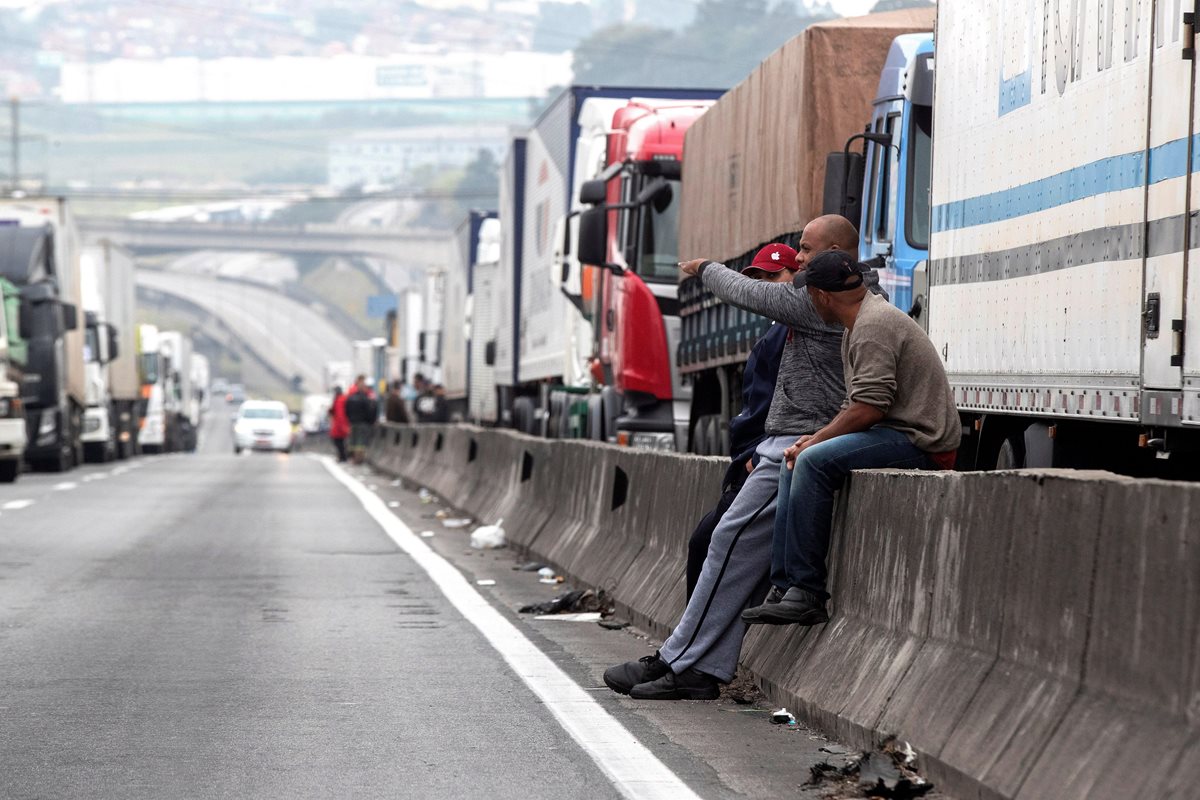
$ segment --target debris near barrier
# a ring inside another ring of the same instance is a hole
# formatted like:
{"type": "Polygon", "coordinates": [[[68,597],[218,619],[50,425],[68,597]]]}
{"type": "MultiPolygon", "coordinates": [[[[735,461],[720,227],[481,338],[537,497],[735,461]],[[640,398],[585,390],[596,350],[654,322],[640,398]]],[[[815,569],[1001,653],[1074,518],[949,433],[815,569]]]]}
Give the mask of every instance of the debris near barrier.
{"type": "Polygon", "coordinates": [[[597,621],[598,625],[603,628],[610,630],[621,630],[630,626],[631,623],[627,620],[613,617],[607,619],[603,618],[597,621]]]}
{"type": "Polygon", "coordinates": [[[515,571],[532,572],[539,572],[547,567],[543,562],[531,561],[523,564],[515,565],[511,568],[515,571]]]}
{"type": "Polygon", "coordinates": [[[435,499],[434,495],[427,488],[421,487],[418,492],[418,496],[421,503],[426,504],[433,503],[435,499]]]}
{"type": "Polygon", "coordinates": [[[772,724],[795,726],[796,722],[794,715],[788,712],[786,708],[782,708],[772,713],[770,720],[772,724]]]}
{"type": "Polygon", "coordinates": [[[470,536],[470,547],[477,549],[493,549],[505,547],[505,533],[502,526],[503,520],[501,519],[496,524],[480,526],[473,531],[470,536]]]}
{"type": "Polygon", "coordinates": [[[606,592],[601,591],[597,594],[591,590],[573,590],[541,603],[529,604],[518,609],[519,613],[528,613],[540,615],[548,615],[570,613],[599,612],[603,615],[611,614],[612,604],[606,592]]]}
{"type": "MultiPolygon", "coordinates": [[[[826,785],[834,791],[827,797],[836,798],[878,797],[906,800],[923,796],[933,789],[933,784],[926,781],[915,772],[916,754],[907,743],[887,742],[880,751],[857,753],[845,756],[840,764],[825,761],[812,766],[808,787],[826,785]]],[[[846,751],[838,746],[821,747],[821,750],[832,755],[840,755],[846,751]]]]}
{"type": "Polygon", "coordinates": [[[470,518],[443,518],[441,521],[443,527],[450,529],[459,529],[469,526],[474,521],[470,518]]]}
{"type": "Polygon", "coordinates": [[[763,694],[749,672],[743,669],[739,669],[732,682],[722,688],[722,696],[739,705],[756,705],[765,699],[763,694]]]}

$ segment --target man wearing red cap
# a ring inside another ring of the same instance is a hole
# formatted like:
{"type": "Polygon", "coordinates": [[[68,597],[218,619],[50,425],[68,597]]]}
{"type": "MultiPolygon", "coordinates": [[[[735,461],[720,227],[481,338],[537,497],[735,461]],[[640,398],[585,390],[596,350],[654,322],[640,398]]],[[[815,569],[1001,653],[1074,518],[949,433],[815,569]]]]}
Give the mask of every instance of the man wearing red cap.
{"type": "MultiPolygon", "coordinates": [[[[765,424],[774,392],[783,350],[787,340],[788,327],[774,323],[754,345],[743,370],[742,409],[728,424],[731,463],[722,483],[722,495],[715,507],[702,518],[689,540],[686,576],[686,596],[690,601],[708,552],[713,532],[730,506],[756,464],[755,451],[766,437],[765,424]]],[[[750,265],[742,269],[742,274],[753,279],[774,283],[785,283],[791,280],[796,270],[796,251],[786,244],[774,243],[760,249],[750,265]]]]}
{"type": "MultiPolygon", "coordinates": [[[[749,604],[760,599],[770,568],[776,499],[785,450],[800,436],[813,434],[835,417],[845,393],[840,346],[843,326],[827,323],[816,313],[809,295],[787,283],[769,285],[750,279],[718,263],[699,259],[680,265],[686,274],[699,275],[706,288],[722,300],[780,322],[789,329],[773,394],[764,425],[765,437],[755,450],[756,465],[716,527],[694,591],[677,626],[656,654],[605,670],[604,681],[614,691],[639,699],[716,699],[720,685],[733,679],[747,625],[739,615],[749,604]]],[[[805,227],[796,256],[796,266],[802,270],[809,258],[824,250],[857,251],[858,233],[844,217],[828,216],[815,219],[805,227]]]]}

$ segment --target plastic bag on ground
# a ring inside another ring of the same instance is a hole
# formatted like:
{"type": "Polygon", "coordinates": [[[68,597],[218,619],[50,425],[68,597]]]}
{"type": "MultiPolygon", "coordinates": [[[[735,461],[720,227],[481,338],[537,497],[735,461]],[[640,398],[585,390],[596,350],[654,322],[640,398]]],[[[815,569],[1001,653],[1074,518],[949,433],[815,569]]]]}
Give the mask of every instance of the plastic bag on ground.
{"type": "Polygon", "coordinates": [[[505,546],[505,533],[502,526],[503,520],[499,520],[496,524],[481,526],[475,529],[470,536],[470,547],[478,549],[493,549],[505,546]]]}

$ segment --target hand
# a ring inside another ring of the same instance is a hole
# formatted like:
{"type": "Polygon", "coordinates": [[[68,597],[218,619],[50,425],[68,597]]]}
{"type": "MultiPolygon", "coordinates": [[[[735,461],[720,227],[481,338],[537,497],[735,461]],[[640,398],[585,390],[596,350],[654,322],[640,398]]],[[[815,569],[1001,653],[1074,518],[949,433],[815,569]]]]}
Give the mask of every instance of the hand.
{"type": "Polygon", "coordinates": [[[699,266],[707,260],[702,258],[700,259],[694,259],[684,262],[679,262],[678,265],[682,272],[688,275],[694,276],[698,274],[699,266]]]}
{"type": "Polygon", "coordinates": [[[745,464],[745,468],[747,473],[751,473],[754,467],[753,464],[753,458],[747,460],[745,464]]]}
{"type": "Polygon", "coordinates": [[[812,435],[803,435],[793,445],[788,447],[784,452],[784,456],[787,468],[790,470],[794,468],[795,461],[798,456],[809,444],[813,437],[812,435]]]}

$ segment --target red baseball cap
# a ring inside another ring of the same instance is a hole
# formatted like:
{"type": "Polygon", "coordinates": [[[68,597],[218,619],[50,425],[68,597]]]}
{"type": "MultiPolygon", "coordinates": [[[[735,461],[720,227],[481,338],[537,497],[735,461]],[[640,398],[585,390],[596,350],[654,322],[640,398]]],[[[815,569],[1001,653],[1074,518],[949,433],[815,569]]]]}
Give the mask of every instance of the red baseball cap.
{"type": "Polygon", "coordinates": [[[758,251],[750,265],[742,269],[743,274],[752,269],[759,270],[770,273],[775,273],[785,269],[795,269],[797,252],[793,248],[781,243],[773,243],[765,246],[758,251]]]}

